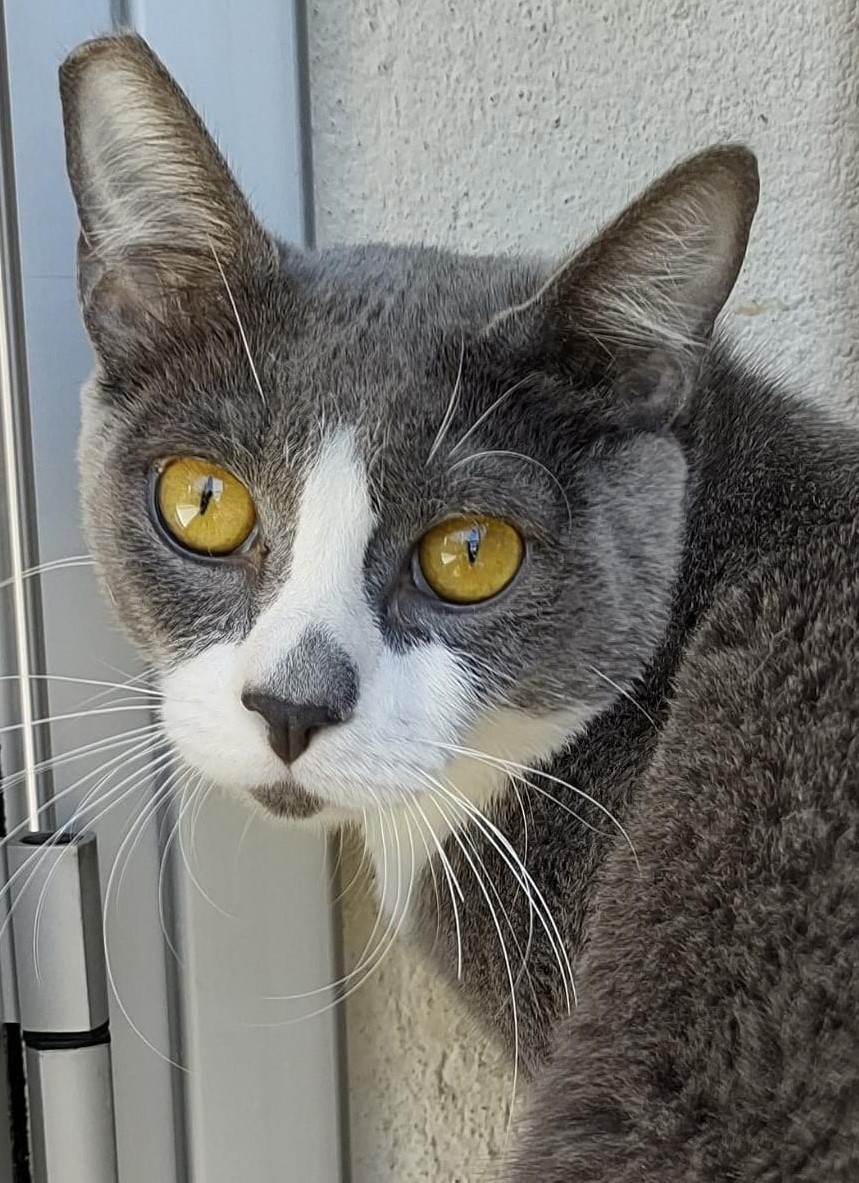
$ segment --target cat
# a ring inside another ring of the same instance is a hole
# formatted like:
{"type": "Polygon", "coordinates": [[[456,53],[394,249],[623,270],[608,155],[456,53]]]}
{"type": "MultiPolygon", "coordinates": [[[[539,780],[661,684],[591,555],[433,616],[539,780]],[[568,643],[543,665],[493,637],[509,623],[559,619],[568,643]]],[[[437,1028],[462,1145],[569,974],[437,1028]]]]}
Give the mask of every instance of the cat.
{"type": "Polygon", "coordinates": [[[69,171],[81,223],[79,283],[83,317],[98,361],[85,393],[80,468],[86,533],[102,581],[126,631],[159,672],[166,734],[188,765],[225,790],[297,825],[361,825],[375,867],[381,909],[449,975],[531,1084],[507,1172],[515,1183],[857,1180],[859,1176],[859,652],[857,434],[742,361],[714,330],[742,263],[758,199],[757,161],[742,146],[716,146],[674,167],[582,251],[562,262],[461,256],[425,247],[364,246],[303,253],[264,232],[188,101],[143,41],[126,34],[82,45],[60,68],[69,171]]]}

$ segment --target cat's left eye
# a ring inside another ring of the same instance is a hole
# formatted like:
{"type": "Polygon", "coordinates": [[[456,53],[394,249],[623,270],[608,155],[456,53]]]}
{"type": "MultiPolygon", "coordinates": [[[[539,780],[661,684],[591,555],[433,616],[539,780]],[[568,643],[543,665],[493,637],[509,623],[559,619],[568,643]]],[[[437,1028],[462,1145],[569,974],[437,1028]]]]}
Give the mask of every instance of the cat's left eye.
{"type": "Polygon", "coordinates": [[[523,539],[514,527],[502,519],[480,515],[449,518],[428,531],[419,542],[416,555],[422,577],[432,592],[446,602],[462,605],[476,604],[488,600],[497,595],[509,585],[520,569],[525,551],[523,539]]]}
{"type": "Polygon", "coordinates": [[[223,557],[238,551],[252,535],[256,522],[254,503],[248,490],[232,473],[211,461],[196,457],[179,457],[166,462],[157,479],[156,499],[159,515],[164,527],[178,544],[194,553],[214,557],[223,557]]]}

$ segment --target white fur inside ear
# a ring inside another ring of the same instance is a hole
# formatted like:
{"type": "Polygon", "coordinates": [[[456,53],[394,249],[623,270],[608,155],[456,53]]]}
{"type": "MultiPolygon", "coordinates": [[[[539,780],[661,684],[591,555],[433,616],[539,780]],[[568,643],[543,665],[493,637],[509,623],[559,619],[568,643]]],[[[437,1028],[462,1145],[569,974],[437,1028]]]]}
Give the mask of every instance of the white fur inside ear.
{"type": "Polygon", "coordinates": [[[696,360],[733,286],[742,260],[757,199],[757,171],[753,156],[742,148],[713,148],[682,163],[654,184],[583,252],[559,266],[529,300],[502,311],[487,325],[487,332],[532,309],[541,310],[560,327],[563,336],[573,327],[602,345],[607,357],[624,350],[648,352],[659,347],[696,360]]]}
{"type": "Polygon", "coordinates": [[[230,253],[231,232],[218,191],[228,176],[209,140],[180,95],[168,82],[118,54],[97,56],[83,68],[77,93],[76,126],[78,131],[76,170],[81,183],[81,215],[89,245],[103,256],[118,256],[143,244],[158,244],[171,248],[208,252],[213,245],[225,259],[230,253]]]}

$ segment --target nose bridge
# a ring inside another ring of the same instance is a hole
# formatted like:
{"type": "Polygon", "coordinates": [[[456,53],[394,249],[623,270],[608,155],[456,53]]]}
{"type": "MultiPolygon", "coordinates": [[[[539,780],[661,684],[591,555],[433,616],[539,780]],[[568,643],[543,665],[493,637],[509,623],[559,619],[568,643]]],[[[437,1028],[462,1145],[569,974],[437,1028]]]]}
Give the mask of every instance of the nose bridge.
{"type": "Polygon", "coordinates": [[[332,719],[345,720],[354,710],[358,695],[358,673],[350,657],[325,628],[311,625],[307,626],[296,642],[275,664],[265,687],[266,692],[293,703],[321,705],[326,707],[332,719]]]}
{"type": "Polygon", "coordinates": [[[356,666],[364,673],[372,666],[376,638],[371,614],[364,598],[364,554],[375,523],[365,474],[350,430],[338,430],[325,439],[307,472],[299,501],[285,579],[274,600],[263,611],[246,642],[245,663],[246,683],[257,687],[281,685],[293,701],[297,695],[289,686],[320,694],[324,683],[339,698],[357,681],[356,666]],[[349,678],[342,671],[351,669],[349,678]]]}

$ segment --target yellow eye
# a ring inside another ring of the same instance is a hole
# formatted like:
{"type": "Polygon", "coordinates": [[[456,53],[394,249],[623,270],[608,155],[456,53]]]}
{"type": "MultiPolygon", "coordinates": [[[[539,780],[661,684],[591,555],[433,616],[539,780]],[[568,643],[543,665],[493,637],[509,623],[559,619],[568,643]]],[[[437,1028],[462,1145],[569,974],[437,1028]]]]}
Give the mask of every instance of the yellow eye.
{"type": "Polygon", "coordinates": [[[167,462],[159,477],[157,488],[157,504],[163,523],[173,537],[184,547],[195,552],[212,556],[228,555],[241,547],[251,534],[256,520],[254,505],[248,490],[232,474],[213,462],[196,457],[181,457],[167,462]]]}
{"type": "Polygon", "coordinates": [[[427,584],[442,599],[457,604],[472,604],[486,600],[502,591],[512,580],[520,568],[524,553],[524,546],[521,536],[511,525],[500,519],[477,515],[451,518],[430,529],[418,545],[418,556],[420,567],[427,584]]]}

